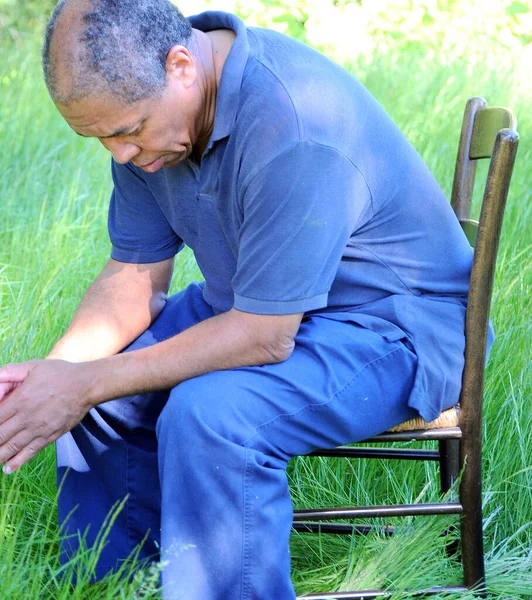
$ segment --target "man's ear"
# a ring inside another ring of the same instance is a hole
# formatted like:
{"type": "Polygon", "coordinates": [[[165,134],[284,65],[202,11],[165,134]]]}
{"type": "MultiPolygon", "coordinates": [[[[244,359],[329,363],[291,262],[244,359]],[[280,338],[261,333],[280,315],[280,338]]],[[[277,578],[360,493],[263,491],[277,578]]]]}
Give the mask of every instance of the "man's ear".
{"type": "Polygon", "coordinates": [[[190,88],[195,82],[197,74],[195,62],[188,49],[180,45],[174,45],[167,54],[166,63],[166,73],[168,77],[176,77],[186,89],[190,88]]]}

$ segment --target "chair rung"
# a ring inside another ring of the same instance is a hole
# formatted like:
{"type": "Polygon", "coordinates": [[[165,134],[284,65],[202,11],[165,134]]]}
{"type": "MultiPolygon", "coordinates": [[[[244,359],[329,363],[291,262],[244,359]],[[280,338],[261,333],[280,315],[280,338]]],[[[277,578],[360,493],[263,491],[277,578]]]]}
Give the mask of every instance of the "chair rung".
{"type": "Polygon", "coordinates": [[[322,509],[306,509],[294,511],[294,522],[327,520],[361,518],[387,516],[385,517],[400,516],[432,515],[451,514],[460,514],[464,511],[461,504],[457,502],[449,502],[447,503],[437,503],[415,504],[381,506],[359,507],[326,508],[322,509]]]}
{"type": "Polygon", "coordinates": [[[384,526],[382,527],[370,525],[349,524],[310,522],[294,522],[292,526],[292,530],[302,533],[315,533],[332,534],[351,535],[355,534],[362,535],[366,535],[378,531],[385,535],[393,535],[395,531],[394,526],[384,526]]]}
{"type": "Polygon", "coordinates": [[[355,458],[380,458],[410,460],[431,460],[436,461],[440,460],[440,453],[436,450],[411,449],[401,448],[365,448],[342,446],[329,449],[321,449],[315,451],[306,456],[336,457],[355,458]]]}
{"type": "MultiPolygon", "coordinates": [[[[397,590],[388,591],[380,590],[369,590],[357,592],[335,592],[319,594],[310,594],[302,596],[297,596],[296,600],[312,599],[315,600],[373,600],[379,597],[389,597],[397,593],[397,590]]],[[[467,587],[463,586],[446,586],[442,587],[436,587],[412,593],[405,589],[404,593],[408,593],[412,596],[417,597],[422,597],[435,595],[443,593],[459,593],[467,592],[467,587]]]]}
{"type": "Polygon", "coordinates": [[[399,432],[392,432],[380,434],[362,441],[360,442],[377,442],[427,440],[456,439],[462,437],[462,430],[458,427],[447,427],[445,428],[399,432]]]}

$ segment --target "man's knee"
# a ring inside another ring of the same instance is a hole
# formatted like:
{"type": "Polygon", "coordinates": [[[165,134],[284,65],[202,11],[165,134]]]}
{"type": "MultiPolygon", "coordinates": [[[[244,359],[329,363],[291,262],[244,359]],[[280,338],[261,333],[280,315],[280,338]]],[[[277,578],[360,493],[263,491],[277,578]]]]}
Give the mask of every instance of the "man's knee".
{"type": "Polygon", "coordinates": [[[221,437],[240,445],[250,434],[250,425],[246,408],[253,404],[252,392],[240,384],[234,371],[216,371],[181,383],[171,391],[167,402],[158,419],[156,432],[159,439],[170,434],[177,443],[187,443],[201,435],[204,440],[212,435],[221,437]]]}

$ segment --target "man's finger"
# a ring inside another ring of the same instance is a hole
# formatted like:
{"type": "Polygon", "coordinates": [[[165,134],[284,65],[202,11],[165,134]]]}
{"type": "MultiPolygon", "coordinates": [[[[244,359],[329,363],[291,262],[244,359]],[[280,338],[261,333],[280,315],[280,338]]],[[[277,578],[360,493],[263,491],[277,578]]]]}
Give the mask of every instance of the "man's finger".
{"type": "Polygon", "coordinates": [[[4,400],[6,401],[0,402],[0,430],[7,421],[13,417],[17,413],[16,406],[16,402],[12,402],[13,396],[11,395],[4,400]]]}
{"type": "Polygon", "coordinates": [[[16,471],[33,457],[49,443],[41,438],[36,438],[24,446],[21,451],[20,451],[3,466],[3,472],[8,475],[16,471]]]}
{"type": "Polygon", "coordinates": [[[12,455],[16,454],[16,452],[8,456],[5,456],[4,448],[8,445],[11,440],[24,429],[24,424],[15,418],[11,418],[4,423],[0,428],[0,464],[5,461],[9,459],[12,455]]]}
{"type": "Polygon", "coordinates": [[[26,430],[22,430],[10,436],[0,448],[0,465],[11,461],[27,447],[34,439],[34,434],[29,432],[26,430]]]}
{"type": "Polygon", "coordinates": [[[26,362],[24,363],[20,363],[8,364],[0,368],[0,383],[11,383],[22,382],[27,376],[30,370],[30,363],[26,362]]]}
{"type": "Polygon", "coordinates": [[[15,389],[15,383],[0,383],[0,401],[4,398],[12,391],[15,389]]]}

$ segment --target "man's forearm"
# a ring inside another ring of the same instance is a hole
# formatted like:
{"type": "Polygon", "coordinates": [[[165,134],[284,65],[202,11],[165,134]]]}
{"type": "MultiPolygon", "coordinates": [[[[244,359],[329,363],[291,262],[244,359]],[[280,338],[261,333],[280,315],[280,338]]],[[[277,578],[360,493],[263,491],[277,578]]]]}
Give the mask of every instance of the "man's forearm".
{"type": "Polygon", "coordinates": [[[116,354],[142,333],[158,315],[164,306],[171,272],[171,265],[167,263],[156,265],[126,265],[110,261],[86,292],[66,332],[57,342],[47,358],[66,360],[70,362],[84,362],[103,358],[116,354]]]}
{"type": "Polygon", "coordinates": [[[228,312],[201,322],[173,337],[150,347],[76,364],[62,360],[43,360],[7,365],[0,369],[0,438],[5,442],[0,447],[0,464],[5,462],[4,473],[12,473],[42,449],[79,423],[91,408],[105,401],[128,395],[170,388],[187,379],[212,371],[280,362],[290,356],[302,314],[278,316],[251,315],[233,309],[228,312]]]}
{"type": "Polygon", "coordinates": [[[228,312],[206,320],[165,341],[143,349],[118,355],[86,365],[93,370],[92,376],[91,403],[97,404],[110,399],[138,393],[171,388],[183,381],[211,371],[281,362],[290,356],[294,345],[294,338],[300,325],[301,315],[268,316],[262,315],[251,315],[232,310],[228,312]]]}

